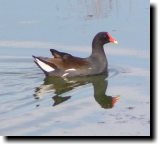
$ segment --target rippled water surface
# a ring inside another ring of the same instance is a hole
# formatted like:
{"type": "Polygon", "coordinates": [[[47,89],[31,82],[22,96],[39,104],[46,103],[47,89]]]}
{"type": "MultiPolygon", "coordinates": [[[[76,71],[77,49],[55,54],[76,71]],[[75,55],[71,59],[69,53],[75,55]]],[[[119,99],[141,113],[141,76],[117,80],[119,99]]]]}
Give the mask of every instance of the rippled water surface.
{"type": "Polygon", "coordinates": [[[143,0],[67,0],[60,1],[58,0],[50,1],[52,0],[15,0],[9,1],[0,0],[0,74],[0,135],[104,135],[108,136],[113,135],[121,135],[134,136],[150,135],[150,68],[149,64],[150,60],[149,43],[149,1],[143,0]],[[109,66],[109,77],[98,75],[100,76],[85,77],[62,80],[61,78],[45,78],[44,73],[33,63],[32,55],[45,56],[51,56],[49,49],[52,48],[70,53],[76,56],[84,57],[89,56],[91,49],[91,43],[94,35],[101,31],[108,31],[112,36],[118,40],[119,45],[109,44],[105,45],[105,51],[108,58],[109,66]]]}

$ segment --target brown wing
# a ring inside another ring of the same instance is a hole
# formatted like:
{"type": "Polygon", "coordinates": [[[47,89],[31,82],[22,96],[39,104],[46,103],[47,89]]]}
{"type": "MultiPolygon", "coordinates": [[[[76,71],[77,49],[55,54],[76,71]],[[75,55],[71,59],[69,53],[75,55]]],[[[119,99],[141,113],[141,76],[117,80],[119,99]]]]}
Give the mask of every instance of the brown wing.
{"type": "Polygon", "coordinates": [[[72,68],[79,69],[83,68],[88,67],[90,66],[89,61],[88,63],[85,59],[71,56],[72,55],[64,55],[63,57],[53,58],[48,59],[48,61],[54,64],[58,69],[62,69],[63,70],[72,68]]]}

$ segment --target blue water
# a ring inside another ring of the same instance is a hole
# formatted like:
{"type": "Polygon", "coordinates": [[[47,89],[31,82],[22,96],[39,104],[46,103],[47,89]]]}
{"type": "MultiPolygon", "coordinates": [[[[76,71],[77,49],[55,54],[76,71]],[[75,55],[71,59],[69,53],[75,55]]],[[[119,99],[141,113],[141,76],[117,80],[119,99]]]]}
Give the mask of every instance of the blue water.
{"type": "Polygon", "coordinates": [[[149,88],[150,84],[150,27],[149,16],[150,6],[149,1],[143,0],[67,0],[60,1],[58,0],[26,0],[0,0],[0,73],[0,134],[3,135],[107,135],[128,135],[126,136],[134,135],[138,136],[143,135],[150,135],[150,92],[149,88]],[[45,79],[43,72],[33,63],[32,55],[43,56],[51,56],[49,49],[52,48],[72,54],[76,56],[85,57],[89,56],[91,51],[91,42],[96,33],[101,31],[107,31],[118,41],[119,45],[108,44],[104,46],[109,64],[109,78],[104,78],[101,76],[67,81],[68,83],[51,79],[45,79]],[[115,97],[120,97],[113,106],[111,101],[115,97]]]}

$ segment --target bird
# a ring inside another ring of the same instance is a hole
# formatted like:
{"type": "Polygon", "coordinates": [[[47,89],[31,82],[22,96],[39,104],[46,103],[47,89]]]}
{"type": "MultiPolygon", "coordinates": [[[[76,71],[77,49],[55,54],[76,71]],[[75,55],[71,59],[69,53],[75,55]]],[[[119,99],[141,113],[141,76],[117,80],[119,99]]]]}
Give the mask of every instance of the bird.
{"type": "Polygon", "coordinates": [[[34,61],[38,66],[44,73],[47,76],[54,76],[58,77],[67,78],[81,76],[88,76],[93,75],[106,74],[108,71],[108,63],[106,55],[104,51],[104,44],[111,43],[118,44],[117,40],[112,37],[108,32],[98,32],[93,39],[92,44],[92,51],[90,56],[85,58],[77,57],[72,55],[68,53],[58,51],[54,49],[50,49],[52,56],[51,58],[45,57],[38,57],[33,55],[34,61]]]}

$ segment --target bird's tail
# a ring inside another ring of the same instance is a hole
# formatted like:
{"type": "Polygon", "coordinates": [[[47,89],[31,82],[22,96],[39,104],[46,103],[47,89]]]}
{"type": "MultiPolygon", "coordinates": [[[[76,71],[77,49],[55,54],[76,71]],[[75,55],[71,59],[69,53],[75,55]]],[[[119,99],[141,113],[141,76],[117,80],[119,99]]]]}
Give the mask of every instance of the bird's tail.
{"type": "Polygon", "coordinates": [[[57,68],[53,63],[49,62],[47,58],[33,56],[34,60],[34,61],[42,71],[46,74],[49,74],[47,73],[52,72],[57,68]]]}

